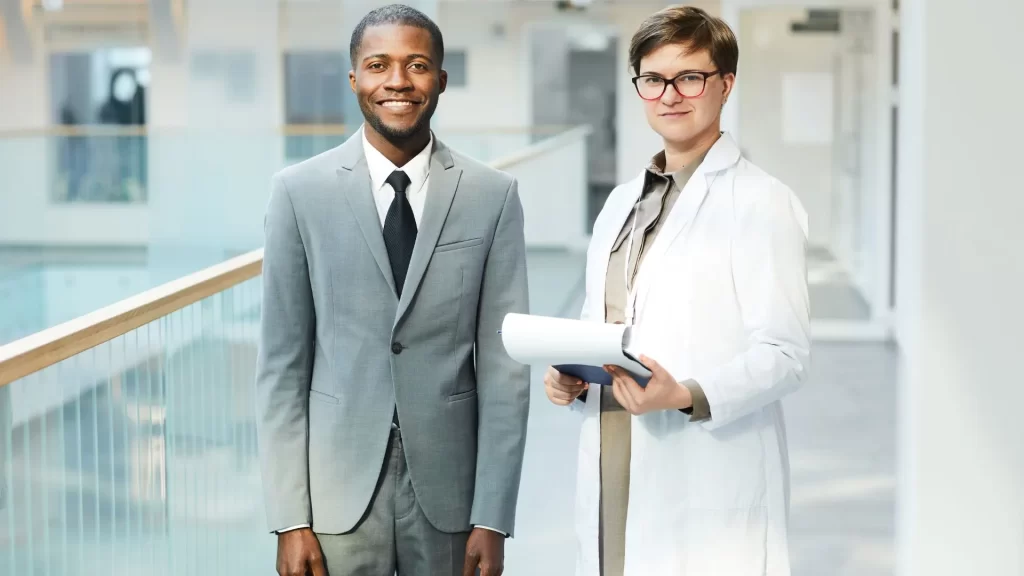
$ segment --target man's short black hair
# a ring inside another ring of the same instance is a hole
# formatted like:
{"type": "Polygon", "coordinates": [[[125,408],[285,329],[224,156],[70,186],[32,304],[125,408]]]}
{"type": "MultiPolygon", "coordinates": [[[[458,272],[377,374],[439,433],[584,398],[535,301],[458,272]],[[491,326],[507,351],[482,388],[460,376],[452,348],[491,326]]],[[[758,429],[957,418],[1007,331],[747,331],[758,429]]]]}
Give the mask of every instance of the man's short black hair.
{"type": "Polygon", "coordinates": [[[416,27],[425,30],[430,34],[438,66],[442,65],[444,53],[444,47],[442,34],[437,24],[419,10],[402,4],[391,4],[371,11],[362,19],[353,31],[350,42],[350,57],[353,68],[355,68],[357,54],[367,28],[380,25],[395,24],[416,27]]]}

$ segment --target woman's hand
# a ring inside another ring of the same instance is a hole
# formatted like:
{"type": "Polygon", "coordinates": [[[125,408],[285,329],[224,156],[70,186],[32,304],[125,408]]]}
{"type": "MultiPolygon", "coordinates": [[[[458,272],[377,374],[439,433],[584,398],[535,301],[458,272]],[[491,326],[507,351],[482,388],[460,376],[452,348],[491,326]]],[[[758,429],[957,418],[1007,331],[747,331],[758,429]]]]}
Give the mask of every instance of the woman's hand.
{"type": "Polygon", "coordinates": [[[583,382],[577,378],[563,374],[558,371],[553,367],[549,367],[544,378],[545,390],[550,401],[555,404],[561,406],[567,406],[577,399],[581,394],[589,388],[589,384],[583,382]]]}
{"type": "Polygon", "coordinates": [[[675,410],[689,408],[693,402],[689,389],[678,382],[662,367],[655,360],[641,355],[640,362],[651,370],[652,376],[646,387],[642,387],[622,368],[615,366],[605,366],[604,369],[613,377],[613,394],[616,399],[630,414],[637,415],[660,410],[675,410]]]}

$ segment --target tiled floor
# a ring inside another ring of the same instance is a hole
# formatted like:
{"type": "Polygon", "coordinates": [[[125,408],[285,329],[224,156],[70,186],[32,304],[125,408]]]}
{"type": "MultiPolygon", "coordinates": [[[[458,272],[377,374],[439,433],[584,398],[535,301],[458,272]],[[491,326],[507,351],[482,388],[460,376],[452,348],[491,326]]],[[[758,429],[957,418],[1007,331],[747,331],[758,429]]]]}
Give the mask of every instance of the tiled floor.
{"type": "MultiPolygon", "coordinates": [[[[178,575],[208,573],[273,574],[274,541],[264,529],[257,462],[252,451],[252,430],[243,423],[227,446],[214,437],[191,435],[181,410],[168,412],[168,427],[177,427],[178,435],[167,444],[167,499],[156,498],[158,509],[130,508],[124,474],[138,464],[122,447],[153,440],[128,426],[122,443],[107,430],[122,430],[122,422],[86,402],[110,404],[109,393],[133,396],[128,379],[123,390],[105,387],[83,397],[85,416],[94,413],[102,417],[94,425],[78,410],[65,409],[65,422],[88,432],[86,445],[109,446],[118,454],[114,459],[98,452],[83,460],[78,455],[76,435],[62,436],[61,416],[52,413],[45,423],[35,422],[27,438],[23,430],[13,437],[12,506],[0,511],[0,573],[31,573],[84,574],[137,573],[178,575]],[[63,436],[76,455],[43,462],[37,443],[46,427],[51,448],[63,436]],[[110,469],[113,502],[92,485],[103,484],[110,469]],[[98,464],[79,484],[74,471],[93,461],[98,464]],[[27,474],[25,454],[30,454],[32,472],[27,474]],[[38,520],[48,512],[52,520],[44,525],[38,520]],[[112,467],[124,459],[126,467],[112,467]]],[[[785,401],[792,463],[791,547],[795,576],[881,576],[893,573],[895,389],[895,352],[886,345],[818,343],[814,348],[810,383],[785,401]]],[[[507,543],[507,574],[514,576],[572,575],[575,551],[572,517],[579,416],[550,404],[544,396],[539,368],[534,371],[529,435],[522,480],[516,538],[507,543]]],[[[582,298],[583,255],[552,252],[529,253],[531,305],[534,314],[577,316],[582,298]]],[[[209,361],[169,358],[159,376],[169,391],[181,390],[179,367],[204,366],[209,361]]],[[[235,345],[247,348],[238,353],[251,359],[252,339],[240,338],[235,345]]],[[[203,404],[218,404],[212,394],[203,404]]]]}

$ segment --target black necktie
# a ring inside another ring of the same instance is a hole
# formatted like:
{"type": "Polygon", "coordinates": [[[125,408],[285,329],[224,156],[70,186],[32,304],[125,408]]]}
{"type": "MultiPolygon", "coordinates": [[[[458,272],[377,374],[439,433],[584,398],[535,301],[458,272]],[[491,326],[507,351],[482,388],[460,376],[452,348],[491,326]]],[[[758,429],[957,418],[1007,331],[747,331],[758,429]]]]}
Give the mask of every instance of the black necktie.
{"type": "Polygon", "coordinates": [[[388,210],[383,228],[383,234],[398,295],[401,296],[407,271],[414,247],[417,234],[417,227],[412,209],[406,193],[411,180],[403,171],[397,170],[390,174],[386,181],[394,190],[395,194],[394,199],[388,210]]]}

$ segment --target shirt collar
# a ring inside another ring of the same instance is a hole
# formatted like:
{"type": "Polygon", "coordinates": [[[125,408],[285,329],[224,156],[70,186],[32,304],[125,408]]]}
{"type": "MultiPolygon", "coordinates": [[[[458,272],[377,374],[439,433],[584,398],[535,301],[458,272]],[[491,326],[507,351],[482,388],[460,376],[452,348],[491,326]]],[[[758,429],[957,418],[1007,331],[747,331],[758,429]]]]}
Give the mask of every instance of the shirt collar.
{"type": "Polygon", "coordinates": [[[688,165],[681,168],[673,173],[667,174],[663,171],[666,162],[665,153],[666,152],[662,151],[651,158],[646,170],[648,174],[644,176],[648,179],[652,176],[659,176],[663,178],[671,178],[681,190],[696,171],[707,156],[707,151],[688,165]]]}
{"type": "Polygon", "coordinates": [[[367,140],[364,128],[361,132],[364,152],[373,191],[377,191],[385,184],[388,177],[395,170],[402,170],[410,179],[409,193],[414,194],[421,189],[429,174],[431,152],[433,147],[433,135],[431,131],[429,142],[421,151],[402,167],[397,167],[367,140]]]}

